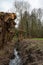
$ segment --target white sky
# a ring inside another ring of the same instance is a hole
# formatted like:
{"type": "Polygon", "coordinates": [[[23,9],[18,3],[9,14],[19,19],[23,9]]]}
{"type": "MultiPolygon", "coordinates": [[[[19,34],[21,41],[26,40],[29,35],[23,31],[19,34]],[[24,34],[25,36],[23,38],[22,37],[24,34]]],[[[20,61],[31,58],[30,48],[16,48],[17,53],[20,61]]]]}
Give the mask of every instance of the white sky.
{"type": "Polygon", "coordinates": [[[6,12],[10,10],[11,7],[12,9],[13,3],[14,0],[0,0],[0,11],[5,11],[6,12]]]}
{"type": "Polygon", "coordinates": [[[43,8],[43,0],[26,0],[24,1],[28,1],[30,4],[33,10],[34,7],[35,8],[43,8]]]}
{"type": "MultiPolygon", "coordinates": [[[[10,10],[11,7],[12,9],[13,2],[16,0],[0,0],[0,11],[5,11],[5,12],[10,10]]],[[[42,8],[43,10],[43,0],[25,0],[23,1],[28,1],[30,3],[31,7],[31,9],[36,8],[42,8]]]]}

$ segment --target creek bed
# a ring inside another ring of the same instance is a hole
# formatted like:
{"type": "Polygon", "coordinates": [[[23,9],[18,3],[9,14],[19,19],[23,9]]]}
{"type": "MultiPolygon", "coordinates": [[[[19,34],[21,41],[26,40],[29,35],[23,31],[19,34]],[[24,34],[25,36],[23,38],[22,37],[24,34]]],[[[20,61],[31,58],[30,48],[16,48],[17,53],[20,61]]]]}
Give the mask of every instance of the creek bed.
{"type": "Polygon", "coordinates": [[[9,65],[22,65],[22,62],[20,56],[19,57],[18,52],[15,48],[14,50],[14,54],[15,58],[14,56],[10,61],[9,65]]]}

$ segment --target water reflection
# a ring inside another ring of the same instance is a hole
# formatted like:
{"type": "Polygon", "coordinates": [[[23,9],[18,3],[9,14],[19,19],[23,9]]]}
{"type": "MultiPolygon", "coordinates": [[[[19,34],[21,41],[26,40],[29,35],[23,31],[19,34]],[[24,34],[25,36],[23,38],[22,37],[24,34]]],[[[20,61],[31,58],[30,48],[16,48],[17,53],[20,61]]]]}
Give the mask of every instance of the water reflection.
{"type": "Polygon", "coordinates": [[[18,52],[15,48],[14,51],[15,58],[10,60],[10,61],[9,65],[22,65],[21,59],[19,55],[18,56],[18,52]]]}

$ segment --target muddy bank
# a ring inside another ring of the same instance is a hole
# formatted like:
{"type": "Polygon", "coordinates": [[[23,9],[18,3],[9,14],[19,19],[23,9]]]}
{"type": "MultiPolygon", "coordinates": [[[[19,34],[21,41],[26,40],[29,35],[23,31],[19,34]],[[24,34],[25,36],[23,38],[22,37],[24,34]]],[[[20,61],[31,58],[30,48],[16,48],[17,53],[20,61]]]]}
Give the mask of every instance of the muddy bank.
{"type": "MultiPolygon", "coordinates": [[[[10,43],[9,42],[4,46],[4,48],[0,50],[0,65],[9,65],[10,60],[14,58],[14,61],[15,59],[19,59],[19,57],[20,57],[20,59],[21,59],[22,63],[21,64],[17,64],[17,65],[43,65],[43,41],[40,40],[38,41],[38,40],[22,40],[22,41],[17,41],[15,44],[14,42],[11,42],[10,43]],[[14,48],[16,48],[17,51],[18,51],[17,55],[16,55],[17,57],[14,58],[13,54],[14,54],[14,48]],[[17,56],[17,55],[19,55],[17,56]],[[18,57],[18,56],[20,56],[18,57]]],[[[15,64],[16,64],[16,63],[15,64]]]]}
{"type": "Polygon", "coordinates": [[[16,49],[18,50],[18,54],[19,54],[22,60],[23,65],[43,65],[43,40],[41,41],[42,40],[37,41],[39,40],[22,40],[24,41],[17,42],[16,45],[16,49]]]}
{"type": "Polygon", "coordinates": [[[13,55],[15,43],[14,42],[10,42],[9,44],[9,42],[2,48],[4,49],[0,49],[0,65],[9,65],[10,60],[13,55]]]}

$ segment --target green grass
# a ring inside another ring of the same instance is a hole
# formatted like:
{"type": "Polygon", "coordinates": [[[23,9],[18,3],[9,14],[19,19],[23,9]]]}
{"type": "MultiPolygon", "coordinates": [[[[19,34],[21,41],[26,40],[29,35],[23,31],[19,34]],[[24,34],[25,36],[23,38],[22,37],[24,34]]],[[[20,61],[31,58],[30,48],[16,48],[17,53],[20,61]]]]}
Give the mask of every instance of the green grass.
{"type": "Polygon", "coordinates": [[[15,43],[18,39],[17,36],[14,36],[13,39],[15,43]]]}
{"type": "Polygon", "coordinates": [[[43,40],[43,38],[32,38],[32,40],[43,40]]]}

